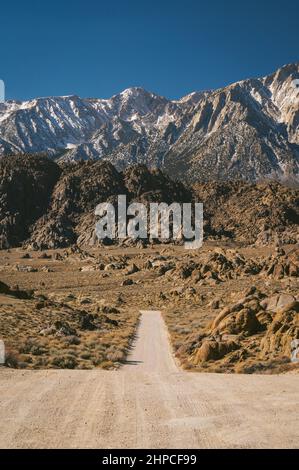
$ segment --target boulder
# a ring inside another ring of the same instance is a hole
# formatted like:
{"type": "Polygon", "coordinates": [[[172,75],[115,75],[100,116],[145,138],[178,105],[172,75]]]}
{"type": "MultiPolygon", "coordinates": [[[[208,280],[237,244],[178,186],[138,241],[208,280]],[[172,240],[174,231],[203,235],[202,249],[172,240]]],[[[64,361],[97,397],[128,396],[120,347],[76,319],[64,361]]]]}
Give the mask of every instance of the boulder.
{"type": "Polygon", "coordinates": [[[135,284],[133,283],[135,282],[131,279],[126,279],[122,282],[121,286],[127,286],[135,284]]]}
{"type": "Polygon", "coordinates": [[[139,271],[139,269],[136,265],[136,264],[133,263],[133,264],[128,267],[126,274],[129,275],[133,274],[139,271]]]}
{"type": "Polygon", "coordinates": [[[295,297],[289,294],[283,293],[281,293],[267,298],[262,301],[261,302],[261,306],[267,310],[268,311],[276,312],[295,301],[295,297]]]}
{"type": "Polygon", "coordinates": [[[10,289],[8,285],[7,285],[1,281],[0,282],[0,294],[9,294],[10,289]]]}
{"type": "Polygon", "coordinates": [[[280,311],[275,314],[272,322],[269,326],[264,337],[262,338],[260,347],[261,351],[261,357],[274,357],[278,355],[283,355],[287,357],[291,360],[292,348],[292,342],[295,340],[299,340],[299,322],[298,305],[294,305],[295,309],[286,311],[280,311]]]}
{"type": "Polygon", "coordinates": [[[79,313],[79,326],[81,330],[88,330],[92,331],[96,329],[97,329],[97,327],[94,323],[94,315],[90,314],[86,312],[83,311],[79,313]]]}
{"type": "Polygon", "coordinates": [[[194,365],[201,363],[212,360],[215,361],[223,358],[227,354],[240,348],[240,345],[235,341],[230,340],[228,341],[218,341],[211,339],[210,341],[209,339],[203,341],[200,347],[195,352],[192,358],[192,361],[194,365]]]}
{"type": "Polygon", "coordinates": [[[70,336],[71,335],[77,335],[76,330],[70,326],[68,322],[64,321],[56,320],[58,321],[55,321],[54,325],[58,335],[70,336]]]}

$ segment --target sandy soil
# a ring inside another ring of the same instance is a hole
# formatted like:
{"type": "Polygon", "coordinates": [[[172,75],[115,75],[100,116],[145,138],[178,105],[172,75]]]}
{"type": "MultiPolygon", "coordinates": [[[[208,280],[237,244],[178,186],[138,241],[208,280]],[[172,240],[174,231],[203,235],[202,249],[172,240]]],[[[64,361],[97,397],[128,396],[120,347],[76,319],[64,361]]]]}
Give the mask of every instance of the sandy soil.
{"type": "Polygon", "coordinates": [[[215,448],[219,447],[256,448],[295,448],[299,446],[299,376],[290,374],[281,376],[202,374],[180,371],[177,366],[171,353],[165,326],[159,312],[143,312],[137,338],[125,366],[120,371],[84,370],[71,371],[63,370],[29,371],[0,369],[0,448],[191,448],[215,448]]]}

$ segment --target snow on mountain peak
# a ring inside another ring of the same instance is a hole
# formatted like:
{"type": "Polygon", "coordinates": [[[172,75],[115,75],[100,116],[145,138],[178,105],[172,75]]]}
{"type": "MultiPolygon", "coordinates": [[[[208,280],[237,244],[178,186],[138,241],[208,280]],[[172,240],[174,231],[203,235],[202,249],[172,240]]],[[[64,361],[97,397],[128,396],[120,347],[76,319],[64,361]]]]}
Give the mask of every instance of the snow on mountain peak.
{"type": "Polygon", "coordinates": [[[214,91],[193,92],[177,100],[170,100],[139,87],[130,87],[108,99],[84,98],[74,95],[38,98],[25,101],[7,101],[0,104],[0,154],[47,152],[54,157],[70,160],[82,158],[106,158],[120,168],[136,162],[142,162],[152,166],[166,165],[170,173],[200,177],[200,172],[206,178],[211,174],[224,175],[237,173],[250,179],[262,173],[267,174],[286,168],[293,173],[298,173],[299,138],[299,113],[296,87],[292,87],[293,80],[299,78],[299,63],[286,65],[267,77],[244,80],[214,91]],[[185,158],[187,154],[188,166],[185,158]]]}

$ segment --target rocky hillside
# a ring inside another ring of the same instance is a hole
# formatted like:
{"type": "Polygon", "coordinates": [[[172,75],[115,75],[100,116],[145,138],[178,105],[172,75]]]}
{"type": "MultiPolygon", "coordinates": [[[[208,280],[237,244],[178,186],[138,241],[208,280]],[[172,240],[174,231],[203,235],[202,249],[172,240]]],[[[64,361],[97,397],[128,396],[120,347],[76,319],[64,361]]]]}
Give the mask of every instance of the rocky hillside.
{"type": "Polygon", "coordinates": [[[240,178],[252,181],[269,178],[298,183],[299,165],[299,104],[298,89],[294,84],[299,75],[299,63],[284,66],[268,77],[244,80],[218,90],[193,93],[174,102],[140,88],[130,88],[109,99],[84,99],[74,96],[40,98],[24,102],[8,101],[0,104],[0,155],[22,153],[47,152],[52,158],[68,161],[83,159],[109,160],[119,171],[135,163],[164,169],[171,176],[188,182],[222,180],[240,178]]]}
{"type": "Polygon", "coordinates": [[[117,195],[126,193],[128,202],[132,201],[185,202],[198,201],[204,203],[204,212],[205,236],[212,239],[233,240],[246,243],[254,243],[264,245],[280,242],[285,243],[298,243],[299,197],[299,190],[288,188],[278,183],[251,184],[243,182],[203,183],[187,188],[182,183],[173,181],[159,170],[149,170],[143,165],[133,166],[122,172],[117,171],[109,162],[90,162],[66,163],[59,165],[45,157],[21,155],[17,157],[7,157],[0,160],[0,248],[7,248],[24,244],[38,249],[64,247],[77,243],[81,245],[92,245],[98,243],[94,233],[95,221],[94,209],[98,203],[107,201],[116,202],[117,195]]]}
{"type": "Polygon", "coordinates": [[[173,176],[179,176],[186,181],[198,181],[244,179],[254,181],[265,179],[275,179],[292,182],[298,181],[299,147],[299,91],[293,82],[299,75],[299,64],[291,64],[264,78],[245,80],[213,92],[198,104],[191,122],[186,130],[167,153],[164,159],[164,168],[173,176]]]}
{"type": "Polygon", "coordinates": [[[204,203],[205,232],[214,238],[232,239],[247,243],[253,243],[261,245],[275,244],[279,242],[290,244],[298,242],[299,202],[299,191],[282,185],[276,182],[261,183],[257,184],[237,181],[233,182],[220,182],[200,184],[196,184],[193,189],[195,199],[204,203]]]}
{"type": "Polygon", "coordinates": [[[33,223],[47,211],[54,186],[60,177],[61,171],[60,167],[55,163],[43,157],[34,157],[22,156],[5,158],[0,161],[0,248],[4,248],[10,246],[17,246],[29,236],[30,232],[29,228],[33,223]]]}
{"type": "Polygon", "coordinates": [[[84,159],[101,159],[105,158],[121,168],[133,163],[148,163],[159,166],[164,154],[186,127],[192,118],[195,106],[207,93],[194,93],[178,101],[174,102],[138,87],[126,90],[110,99],[82,99],[77,96],[72,96],[41,98],[25,102],[8,101],[0,104],[0,154],[47,152],[51,156],[66,161],[84,159]]]}
{"type": "Polygon", "coordinates": [[[97,242],[94,231],[95,223],[94,211],[98,203],[109,201],[116,203],[118,194],[126,194],[128,202],[135,200],[172,202],[173,198],[178,201],[187,202],[192,200],[192,193],[185,188],[182,183],[172,181],[159,170],[149,170],[143,166],[132,167],[123,172],[119,172],[108,162],[83,162],[59,165],[45,157],[22,155],[18,157],[7,157],[0,160],[0,248],[7,248],[11,246],[16,246],[29,239],[29,243],[34,247],[41,248],[65,247],[75,243],[82,244],[93,244],[97,242]]]}

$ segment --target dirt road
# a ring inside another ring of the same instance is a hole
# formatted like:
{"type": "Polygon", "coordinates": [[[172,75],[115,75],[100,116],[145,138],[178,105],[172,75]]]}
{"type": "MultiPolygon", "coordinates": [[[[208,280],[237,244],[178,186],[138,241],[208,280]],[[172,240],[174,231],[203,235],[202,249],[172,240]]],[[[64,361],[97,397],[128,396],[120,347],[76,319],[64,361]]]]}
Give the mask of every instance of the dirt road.
{"type": "Polygon", "coordinates": [[[291,448],[299,446],[299,376],[293,375],[272,376],[205,374],[183,372],[178,369],[171,354],[165,326],[159,312],[143,313],[136,342],[126,364],[120,371],[110,372],[98,370],[84,371],[49,370],[45,371],[28,371],[0,369],[0,448],[125,448],[180,448],[255,447],[291,448]]]}

